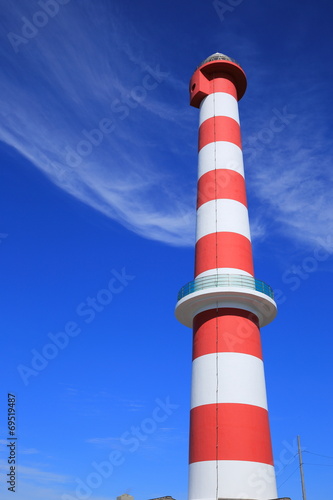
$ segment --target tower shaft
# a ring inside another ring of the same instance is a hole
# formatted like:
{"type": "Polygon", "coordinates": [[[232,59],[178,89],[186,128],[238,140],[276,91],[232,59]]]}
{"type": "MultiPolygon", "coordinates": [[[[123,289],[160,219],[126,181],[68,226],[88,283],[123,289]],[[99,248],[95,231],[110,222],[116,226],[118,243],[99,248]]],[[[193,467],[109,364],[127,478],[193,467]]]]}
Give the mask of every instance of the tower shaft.
{"type": "Polygon", "coordinates": [[[193,350],[190,428],[189,479],[189,500],[245,499],[260,500],[276,499],[277,495],[270,434],[262,353],[259,327],[269,323],[276,315],[276,307],[270,287],[254,278],[253,264],[241,144],[238,103],[246,88],[246,77],[239,65],[225,56],[218,55],[218,59],[209,58],[195,71],[190,84],[191,105],[200,107],[196,245],[195,250],[195,279],[180,290],[175,316],[184,324],[193,327],[193,350]]]}
{"type": "Polygon", "coordinates": [[[245,274],[253,276],[253,265],[243,163],[236,87],[227,77],[217,77],[212,82],[212,92],[201,102],[200,111],[198,150],[199,148],[197,202],[197,218],[195,272],[195,278],[215,274],[245,274]]]}

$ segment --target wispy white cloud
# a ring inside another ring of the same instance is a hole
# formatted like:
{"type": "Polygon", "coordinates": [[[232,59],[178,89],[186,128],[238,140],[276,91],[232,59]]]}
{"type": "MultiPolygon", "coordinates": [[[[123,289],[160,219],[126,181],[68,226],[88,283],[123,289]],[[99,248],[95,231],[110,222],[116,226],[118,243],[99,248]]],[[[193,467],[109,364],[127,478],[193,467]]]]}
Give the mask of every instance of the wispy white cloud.
{"type": "MultiPolygon", "coordinates": [[[[9,42],[2,53],[4,64],[0,87],[0,139],[14,148],[59,187],[79,200],[142,236],[175,245],[192,245],[194,241],[194,203],[195,175],[191,175],[190,186],[186,178],[186,166],[195,146],[193,117],[185,101],[179,106],[179,92],[185,92],[187,86],[148,49],[144,36],[111,6],[83,1],[79,6],[71,1],[48,23],[47,30],[42,30],[15,54],[9,42]],[[105,118],[112,121],[112,131],[95,136],[88,145],[86,133],[98,129],[105,118]],[[170,162],[179,164],[179,168],[170,168],[170,162]],[[181,138],[178,145],[174,137],[181,138]],[[180,134],[174,133],[175,126],[180,134]]],[[[281,81],[271,76],[272,65],[259,62],[259,47],[241,38],[237,41],[233,34],[233,43],[251,70],[252,91],[241,106],[244,141],[261,134],[264,140],[257,142],[255,160],[245,156],[249,194],[254,192],[258,205],[251,212],[253,238],[263,238],[272,231],[282,231],[290,239],[312,245],[324,240],[333,229],[332,190],[332,177],[329,159],[333,153],[318,104],[320,86],[310,74],[300,90],[298,82],[288,81],[281,87],[281,81]],[[276,108],[281,111],[285,105],[296,118],[269,142],[263,133],[275,115],[271,95],[277,95],[276,108]],[[309,113],[316,108],[317,114],[309,113]]],[[[23,2],[17,2],[4,7],[3,31],[21,31],[21,16],[32,16],[34,7],[23,2]]]]}
{"type": "MultiPolygon", "coordinates": [[[[52,472],[45,470],[47,467],[45,466],[41,467],[32,467],[19,464],[17,467],[17,473],[22,477],[28,477],[32,481],[36,480],[39,482],[46,482],[67,483],[72,479],[69,476],[52,472]]],[[[0,470],[8,470],[8,464],[3,459],[0,463],[0,470]]]]}
{"type": "Polygon", "coordinates": [[[47,483],[54,482],[59,484],[60,483],[67,484],[72,478],[66,475],[59,474],[48,471],[43,470],[39,468],[20,465],[17,467],[19,476],[27,476],[31,480],[35,479],[40,483],[46,482],[47,483]]]}
{"type": "Polygon", "coordinates": [[[39,454],[39,451],[37,449],[33,448],[27,448],[25,449],[21,449],[20,452],[21,455],[32,455],[39,454]]]}
{"type": "MultiPolygon", "coordinates": [[[[37,449],[33,448],[22,448],[20,445],[20,455],[35,455],[40,453],[37,449]]],[[[8,441],[9,440],[3,439],[1,440],[0,441],[0,449],[6,450],[7,449],[8,441]]]]}
{"type": "MultiPolygon", "coordinates": [[[[18,500],[31,500],[40,499],[59,500],[60,496],[63,492],[63,489],[73,481],[73,478],[65,474],[61,474],[50,471],[46,465],[39,465],[34,467],[18,464],[16,467],[16,478],[17,476],[16,484],[15,497],[18,500]]],[[[3,459],[0,463],[0,470],[7,475],[8,471],[8,464],[3,459]]]]}
{"type": "Polygon", "coordinates": [[[251,175],[251,187],[261,201],[261,213],[263,204],[266,208],[265,217],[260,219],[266,225],[275,223],[275,230],[297,243],[307,246],[324,246],[328,251],[333,252],[333,208],[332,197],[333,181],[330,156],[323,146],[325,131],[320,134],[317,129],[317,138],[314,130],[308,131],[300,116],[294,120],[290,128],[278,139],[278,144],[269,146],[265,151],[259,152],[254,161],[256,166],[251,175]]]}
{"type": "MultiPolygon", "coordinates": [[[[74,478],[68,478],[65,476],[50,473],[45,475],[42,470],[30,468],[23,468],[23,470],[17,470],[20,475],[14,495],[16,500],[60,500],[65,493],[71,497],[76,498],[74,478]],[[39,478],[39,473],[41,473],[43,478],[41,482],[35,480],[39,478]]],[[[110,500],[110,497],[105,496],[94,493],[93,500],[110,500]]],[[[8,493],[8,498],[10,498],[11,492],[8,493]]]]}
{"type": "MultiPolygon", "coordinates": [[[[147,131],[154,116],[172,123],[179,119],[181,111],[160,102],[153,94],[160,85],[173,86],[177,84],[166,69],[155,63],[149,65],[142,54],[134,53],[129,43],[125,43],[124,22],[110,15],[110,9],[97,16],[91,3],[84,2],[79,7],[72,2],[48,24],[49,31],[40,32],[15,54],[9,43],[4,54],[6,65],[1,85],[1,115],[0,138],[24,156],[53,182],[76,198],[117,221],[142,236],[178,245],[186,245],[193,241],[194,227],[193,210],[185,193],[177,188],[177,177],[169,174],[168,159],[162,164],[160,154],[153,160],[149,151],[156,150],[156,144],[147,131]],[[100,132],[94,144],[90,145],[84,132],[98,129],[103,120],[113,120],[112,130],[100,132]],[[166,180],[174,189],[165,189],[166,180]],[[94,20],[100,19],[98,27],[94,25],[94,20]]],[[[21,27],[21,15],[29,16],[23,3],[6,9],[12,30],[16,20],[18,33],[21,27]]],[[[96,9],[104,9],[99,4],[96,9]]]]}
{"type": "MultiPolygon", "coordinates": [[[[161,443],[165,443],[167,444],[185,438],[179,436],[179,429],[171,427],[159,427],[151,434],[147,434],[143,433],[145,438],[137,442],[141,450],[157,450],[161,443]]],[[[124,435],[117,437],[110,436],[104,437],[95,437],[86,439],[86,442],[96,447],[111,450],[115,450],[127,453],[132,452],[128,439],[130,435],[132,440],[136,441],[137,438],[132,434],[125,430],[124,435]]]]}
{"type": "Polygon", "coordinates": [[[122,443],[122,441],[121,437],[96,437],[92,438],[88,438],[86,441],[88,443],[96,446],[102,448],[106,448],[120,451],[124,451],[126,450],[126,446],[122,443]]]}

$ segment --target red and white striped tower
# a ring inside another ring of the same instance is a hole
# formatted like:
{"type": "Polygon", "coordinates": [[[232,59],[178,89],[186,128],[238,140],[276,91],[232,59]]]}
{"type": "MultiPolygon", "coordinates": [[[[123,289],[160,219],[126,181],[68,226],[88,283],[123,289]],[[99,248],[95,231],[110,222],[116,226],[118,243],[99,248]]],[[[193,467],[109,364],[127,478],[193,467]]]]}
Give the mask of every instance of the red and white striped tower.
{"type": "Polygon", "coordinates": [[[189,500],[247,499],[268,500],[277,498],[267,406],[266,393],[259,327],[268,324],[276,316],[276,306],[271,288],[254,277],[251,243],[243,166],[238,108],[238,101],[244,94],[246,87],[246,77],[241,67],[227,56],[217,53],[205,60],[194,73],[190,83],[190,104],[200,109],[196,246],[195,251],[195,279],[180,290],[176,310],[177,319],[185,325],[193,328],[193,357],[190,431],[189,500]]]}

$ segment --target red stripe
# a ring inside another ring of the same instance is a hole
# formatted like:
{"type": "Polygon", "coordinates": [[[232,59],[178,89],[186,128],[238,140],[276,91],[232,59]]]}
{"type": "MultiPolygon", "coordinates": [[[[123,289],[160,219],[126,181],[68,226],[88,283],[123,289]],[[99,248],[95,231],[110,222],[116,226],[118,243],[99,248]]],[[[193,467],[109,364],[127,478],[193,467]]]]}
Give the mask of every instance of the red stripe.
{"type": "Polygon", "coordinates": [[[199,128],[199,151],[206,145],[213,142],[220,141],[226,141],[235,144],[241,148],[242,147],[241,140],[240,127],[236,120],[232,118],[224,116],[217,116],[206,119],[199,128]]]}
{"type": "Polygon", "coordinates": [[[215,92],[226,92],[230,94],[238,100],[242,97],[246,89],[246,78],[244,73],[238,66],[229,63],[228,68],[225,68],[226,71],[216,71],[216,67],[212,68],[212,72],[207,71],[207,67],[200,68],[195,71],[190,82],[190,101],[191,105],[199,108],[202,101],[206,96],[215,92]],[[238,88],[238,92],[237,93],[236,84],[238,88]]]}
{"type": "Polygon", "coordinates": [[[216,170],[212,170],[207,172],[201,176],[198,182],[197,193],[197,209],[203,204],[214,199],[232,199],[238,201],[247,207],[246,190],[244,177],[237,172],[227,169],[218,169],[216,170]]]}
{"type": "Polygon", "coordinates": [[[202,461],[219,460],[233,460],[257,462],[273,465],[273,461],[268,416],[267,410],[256,406],[233,403],[222,403],[217,405],[213,404],[205,405],[191,409],[190,436],[190,463],[202,461]]]}
{"type": "Polygon", "coordinates": [[[220,308],[204,311],[195,316],[193,323],[193,359],[210,353],[233,352],[242,353],[252,355],[262,359],[262,354],[260,333],[258,319],[254,314],[240,309],[228,308],[220,308]]]}
{"type": "Polygon", "coordinates": [[[212,84],[212,88],[211,93],[219,92],[223,92],[228,93],[233,96],[237,101],[238,99],[236,88],[234,84],[230,79],[222,78],[214,78],[211,83],[212,84]]]}
{"type": "Polygon", "coordinates": [[[252,246],[250,241],[244,236],[238,233],[226,232],[210,233],[204,236],[197,241],[195,249],[195,277],[205,271],[216,268],[232,268],[239,269],[254,275],[252,252],[252,246]]]}

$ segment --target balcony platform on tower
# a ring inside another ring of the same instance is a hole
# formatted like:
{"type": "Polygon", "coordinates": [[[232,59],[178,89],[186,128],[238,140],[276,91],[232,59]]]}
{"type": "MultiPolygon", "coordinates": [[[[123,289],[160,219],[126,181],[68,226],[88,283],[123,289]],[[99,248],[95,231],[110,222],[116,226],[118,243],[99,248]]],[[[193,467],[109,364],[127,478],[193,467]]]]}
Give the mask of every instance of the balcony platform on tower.
{"type": "Polygon", "coordinates": [[[193,317],[204,310],[215,308],[233,308],[246,310],[258,317],[260,327],[264,326],[271,322],[275,317],[277,313],[277,308],[274,298],[274,293],[270,286],[265,283],[250,276],[233,274],[219,274],[196,279],[183,286],[178,294],[178,301],[176,307],[175,314],[178,320],[186,326],[192,327],[193,317]]]}

